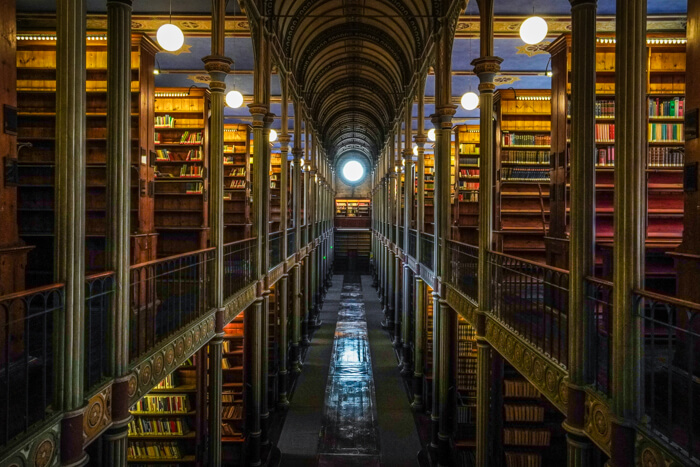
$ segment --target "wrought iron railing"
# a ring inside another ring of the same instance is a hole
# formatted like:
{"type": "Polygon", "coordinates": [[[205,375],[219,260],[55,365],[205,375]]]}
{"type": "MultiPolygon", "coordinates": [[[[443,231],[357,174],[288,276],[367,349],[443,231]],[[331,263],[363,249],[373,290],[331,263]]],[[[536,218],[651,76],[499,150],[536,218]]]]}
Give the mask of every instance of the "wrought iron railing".
{"type": "Polygon", "coordinates": [[[432,271],[436,270],[435,269],[434,258],[434,236],[430,234],[425,233],[421,233],[421,254],[420,263],[432,271]]]}
{"type": "Polygon", "coordinates": [[[416,230],[410,230],[409,233],[409,241],[407,251],[408,249],[408,255],[416,259],[417,245],[417,234],[416,230]]]}
{"type": "Polygon", "coordinates": [[[644,393],[644,411],[649,427],[680,447],[691,458],[700,459],[700,304],[685,301],[645,291],[637,290],[635,294],[637,305],[637,312],[642,321],[642,356],[643,360],[642,377],[644,393]]]}
{"type": "Polygon", "coordinates": [[[228,298],[244,288],[256,279],[255,260],[256,262],[256,238],[252,238],[229,243],[224,246],[224,297],[228,298]]]}
{"type": "Polygon", "coordinates": [[[613,307],[612,303],[613,297],[613,284],[608,281],[590,277],[586,277],[586,312],[593,321],[592,339],[593,343],[590,357],[594,366],[593,371],[594,384],[597,390],[610,396],[611,370],[612,331],[613,307]]]}
{"type": "Polygon", "coordinates": [[[404,228],[405,227],[401,226],[399,228],[399,235],[397,240],[397,244],[399,248],[403,250],[404,248],[404,228]]]}
{"type": "Polygon", "coordinates": [[[564,367],[568,365],[568,306],[569,272],[563,270],[496,252],[488,251],[489,268],[491,276],[489,280],[492,293],[492,306],[494,316],[564,367]]]}
{"type": "Polygon", "coordinates": [[[108,346],[110,330],[110,316],[113,312],[112,308],[115,285],[113,272],[106,272],[86,277],[85,306],[85,389],[88,390],[101,382],[104,378],[108,377],[110,372],[109,361],[110,350],[108,346]]]}
{"type": "Polygon", "coordinates": [[[209,283],[214,261],[214,247],[139,264],[131,266],[131,297],[130,336],[130,360],[134,361],[152,349],[159,343],[192,321],[202,316],[211,309],[209,283]]]}
{"type": "Polygon", "coordinates": [[[478,247],[454,241],[448,241],[450,265],[450,284],[476,303],[478,300],[478,260],[479,252],[478,247]]]}
{"type": "Polygon", "coordinates": [[[296,230],[295,228],[291,228],[287,230],[287,253],[288,257],[296,253],[296,230]]]}
{"type": "Polygon", "coordinates": [[[269,234],[269,249],[270,267],[271,269],[275,267],[282,262],[282,244],[283,236],[281,231],[280,231],[269,234]]]}
{"type": "Polygon", "coordinates": [[[63,284],[56,284],[7,295],[0,298],[0,446],[6,445],[10,439],[27,431],[33,425],[47,418],[51,413],[51,406],[54,395],[54,325],[58,316],[64,311],[65,292],[63,284]]]}

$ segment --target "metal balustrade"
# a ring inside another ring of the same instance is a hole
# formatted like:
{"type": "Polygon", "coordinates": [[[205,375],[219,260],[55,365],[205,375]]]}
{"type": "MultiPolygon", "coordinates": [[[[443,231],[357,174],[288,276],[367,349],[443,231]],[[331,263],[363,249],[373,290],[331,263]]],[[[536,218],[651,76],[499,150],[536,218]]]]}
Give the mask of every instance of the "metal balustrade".
{"type": "Polygon", "coordinates": [[[131,271],[130,351],[129,356],[131,361],[135,361],[172,334],[180,330],[188,323],[202,316],[212,308],[210,296],[210,281],[213,270],[214,247],[190,253],[173,256],[132,266],[131,271]]]}
{"type": "Polygon", "coordinates": [[[500,253],[489,251],[488,256],[491,277],[489,278],[494,316],[518,333],[544,353],[564,367],[568,366],[568,307],[569,275],[567,271],[536,263],[500,253]]]}
{"type": "Polygon", "coordinates": [[[592,318],[594,328],[592,334],[593,343],[590,356],[594,367],[594,384],[597,390],[610,396],[611,370],[612,331],[613,307],[612,303],[613,297],[613,286],[611,282],[591,277],[586,277],[586,313],[592,318]]]}
{"type": "Polygon", "coordinates": [[[454,241],[448,241],[450,265],[449,274],[451,285],[461,292],[476,303],[478,302],[478,262],[479,252],[478,247],[454,241]]]}
{"type": "Polygon", "coordinates": [[[0,446],[6,445],[12,438],[28,431],[30,427],[52,415],[51,408],[54,395],[54,359],[55,353],[54,326],[59,323],[64,310],[65,292],[63,284],[54,284],[0,297],[0,446]]]}
{"type": "Polygon", "coordinates": [[[256,238],[247,239],[229,243],[224,245],[224,297],[228,298],[244,288],[255,280],[256,242],[256,238]]]}
{"type": "Polygon", "coordinates": [[[291,228],[287,230],[287,253],[288,257],[296,253],[296,230],[293,228],[291,228]]]}
{"type": "Polygon", "coordinates": [[[408,251],[408,255],[416,259],[417,245],[417,231],[412,229],[410,230],[409,231],[409,241],[407,249],[408,251]]]}
{"type": "Polygon", "coordinates": [[[420,263],[435,273],[434,254],[434,236],[430,234],[425,233],[421,233],[421,254],[420,263]]]}
{"type": "Polygon", "coordinates": [[[646,422],[651,430],[660,434],[677,445],[690,457],[700,462],[700,401],[700,304],[685,301],[645,291],[635,290],[636,311],[641,320],[643,405],[646,422]]]}
{"type": "Polygon", "coordinates": [[[283,236],[281,230],[270,234],[268,238],[269,244],[269,250],[270,270],[276,266],[282,262],[282,244],[283,236]]]}
{"type": "Polygon", "coordinates": [[[399,235],[397,243],[398,247],[403,250],[404,248],[404,228],[405,227],[401,226],[399,228],[399,235]]]}
{"type": "Polygon", "coordinates": [[[86,391],[97,385],[110,375],[109,363],[111,350],[108,346],[110,332],[110,316],[113,312],[113,298],[115,287],[114,272],[106,272],[86,277],[85,304],[85,358],[85,387],[86,391]]]}

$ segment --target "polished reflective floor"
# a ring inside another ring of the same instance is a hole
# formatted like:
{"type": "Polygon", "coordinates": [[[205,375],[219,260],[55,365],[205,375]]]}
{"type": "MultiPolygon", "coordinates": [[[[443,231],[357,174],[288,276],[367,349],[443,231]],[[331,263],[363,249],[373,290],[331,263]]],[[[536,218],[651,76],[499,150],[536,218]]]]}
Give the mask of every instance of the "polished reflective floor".
{"type": "Polygon", "coordinates": [[[342,290],[327,386],[326,387],[324,416],[319,445],[319,465],[336,465],[343,460],[336,456],[349,456],[365,465],[379,465],[380,450],[376,411],[375,394],[364,304],[359,276],[350,276],[346,275],[342,290]]]}

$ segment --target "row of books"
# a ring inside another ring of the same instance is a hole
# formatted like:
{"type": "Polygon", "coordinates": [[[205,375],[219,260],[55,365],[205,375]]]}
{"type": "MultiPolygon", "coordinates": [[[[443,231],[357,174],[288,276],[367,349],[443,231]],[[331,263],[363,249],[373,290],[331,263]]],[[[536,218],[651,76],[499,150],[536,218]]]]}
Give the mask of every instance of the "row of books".
{"type": "Polygon", "coordinates": [[[458,338],[461,344],[468,344],[469,348],[473,345],[475,349],[476,341],[476,332],[475,328],[471,326],[466,323],[460,323],[458,327],[458,338]]]}
{"type": "Polygon", "coordinates": [[[463,193],[459,193],[458,198],[459,201],[468,202],[478,202],[479,197],[478,195],[478,191],[470,191],[472,192],[463,193]]]}
{"type": "Polygon", "coordinates": [[[540,454],[536,453],[527,453],[509,452],[505,452],[506,460],[506,467],[542,467],[542,458],[540,454]]]}
{"type": "Polygon", "coordinates": [[[128,451],[128,455],[129,459],[182,459],[181,451],[177,442],[161,442],[157,443],[151,442],[133,442],[129,442],[128,451]]]}
{"type": "Polygon", "coordinates": [[[458,390],[463,391],[476,391],[476,373],[461,373],[457,375],[457,384],[458,390]]]}
{"type": "Polygon", "coordinates": [[[682,167],[684,163],[684,148],[680,147],[650,147],[648,151],[648,161],[647,163],[649,167],[682,167]]]}
{"type": "Polygon", "coordinates": [[[501,151],[501,163],[520,164],[550,164],[550,153],[547,151],[526,151],[519,150],[515,151],[501,151]]]}
{"type": "Polygon", "coordinates": [[[151,413],[155,412],[164,413],[188,413],[188,400],[186,395],[146,395],[135,404],[131,409],[132,413],[151,413]]]}
{"type": "Polygon", "coordinates": [[[469,405],[457,405],[457,423],[462,424],[476,424],[476,410],[475,406],[469,405]]]}
{"type": "Polygon", "coordinates": [[[524,168],[516,167],[512,168],[508,167],[509,168],[502,168],[501,173],[502,181],[516,181],[539,182],[549,182],[550,178],[550,173],[548,168],[524,168]]]}
{"type": "Polygon", "coordinates": [[[235,189],[245,189],[246,185],[246,181],[241,179],[237,180],[231,180],[231,181],[228,188],[235,189]]]}
{"type": "Polygon", "coordinates": [[[544,419],[544,407],[536,405],[519,405],[505,404],[504,407],[506,421],[511,422],[542,422],[544,419]]]}
{"type": "Polygon", "coordinates": [[[611,118],[615,116],[615,100],[611,99],[602,99],[596,100],[595,109],[595,117],[609,117],[611,118]]]}
{"type": "MultiPolygon", "coordinates": [[[[460,190],[467,191],[474,190],[478,190],[479,188],[479,183],[477,182],[469,182],[461,180],[460,180],[458,185],[460,190]]],[[[426,188],[428,188],[427,184],[426,183],[426,188]]]]}
{"type": "Polygon", "coordinates": [[[226,423],[222,423],[222,434],[223,436],[232,437],[242,438],[242,433],[238,431],[233,427],[230,425],[226,423]]]}
{"type": "Polygon", "coordinates": [[[464,353],[460,352],[458,360],[458,373],[468,374],[476,372],[477,365],[476,360],[476,354],[464,353]]]}
{"type": "Polygon", "coordinates": [[[504,437],[503,442],[507,445],[534,446],[549,446],[551,439],[551,431],[544,429],[535,429],[513,428],[504,428],[503,433],[504,437]]]}
{"type": "Polygon", "coordinates": [[[475,337],[471,336],[467,338],[460,337],[458,344],[458,354],[461,356],[470,356],[477,351],[477,347],[475,337]]]}
{"type": "Polygon", "coordinates": [[[614,142],[615,138],[615,124],[606,124],[596,123],[595,126],[595,138],[596,142],[614,142]]]}
{"type": "Polygon", "coordinates": [[[242,167],[234,169],[233,170],[232,168],[228,175],[230,177],[245,176],[245,169],[242,167]]]}
{"type": "Polygon", "coordinates": [[[460,177],[478,177],[479,175],[479,170],[477,169],[460,169],[459,171],[460,177]]]}
{"type": "MultiPolygon", "coordinates": [[[[156,149],[156,161],[161,161],[176,162],[181,161],[180,154],[173,153],[167,149],[156,149]]],[[[186,155],[184,161],[203,161],[202,150],[190,149],[186,155]]]]}
{"type": "Polygon", "coordinates": [[[648,136],[650,142],[668,141],[673,142],[683,142],[684,124],[672,124],[650,123],[648,136]]]}
{"type": "Polygon", "coordinates": [[[180,140],[180,144],[200,144],[202,141],[202,132],[192,133],[188,132],[190,131],[185,131],[181,136],[180,140]]]}
{"type": "Polygon", "coordinates": [[[222,416],[224,419],[237,420],[241,420],[243,415],[243,407],[240,405],[231,405],[229,406],[225,406],[222,411],[222,416]]]}
{"type": "Polygon", "coordinates": [[[459,146],[459,155],[475,154],[479,154],[479,146],[478,144],[470,143],[460,143],[459,146]]]}
{"type": "Polygon", "coordinates": [[[185,184],[185,193],[188,194],[202,194],[203,192],[203,184],[201,183],[189,183],[185,184]]]}
{"type": "Polygon", "coordinates": [[[168,115],[165,115],[161,116],[156,116],[155,119],[155,127],[158,128],[173,128],[175,125],[175,120],[172,116],[168,115]]]}
{"type": "Polygon", "coordinates": [[[551,145],[551,135],[535,135],[529,134],[509,133],[503,132],[503,146],[547,146],[551,145]]]}
{"type": "Polygon", "coordinates": [[[615,154],[615,146],[608,146],[606,147],[602,147],[597,149],[596,165],[601,167],[610,166],[614,166],[615,154]]]}
{"type": "Polygon", "coordinates": [[[463,166],[472,166],[479,167],[480,163],[480,159],[479,158],[471,157],[468,157],[464,158],[460,158],[460,165],[463,166]]]}
{"type": "Polygon", "coordinates": [[[225,403],[232,403],[239,402],[240,400],[241,394],[239,393],[227,392],[223,392],[222,395],[222,402],[225,403]]]}
{"type": "Polygon", "coordinates": [[[185,421],[181,419],[173,418],[169,419],[165,418],[157,418],[159,419],[150,418],[136,417],[128,424],[128,434],[132,436],[150,436],[173,435],[184,435],[188,433],[189,429],[185,421]]]}
{"type": "Polygon", "coordinates": [[[525,380],[504,380],[504,397],[527,398],[540,398],[540,394],[535,387],[525,380]]]}
{"type": "Polygon", "coordinates": [[[228,145],[224,144],[224,153],[246,154],[246,146],[244,145],[228,145]]]}
{"type": "Polygon", "coordinates": [[[685,97],[676,97],[672,99],[657,98],[649,98],[649,117],[684,117],[685,113],[685,97]]]}
{"type": "Polygon", "coordinates": [[[156,389],[171,389],[175,388],[173,376],[172,372],[171,374],[167,375],[164,379],[160,381],[156,387],[156,389]]]}

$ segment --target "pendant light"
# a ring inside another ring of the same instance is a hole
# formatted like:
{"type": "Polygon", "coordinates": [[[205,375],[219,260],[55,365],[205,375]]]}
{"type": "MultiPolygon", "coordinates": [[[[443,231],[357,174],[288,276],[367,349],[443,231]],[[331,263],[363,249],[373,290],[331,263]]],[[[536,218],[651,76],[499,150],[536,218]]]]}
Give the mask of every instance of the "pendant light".
{"type": "MultiPolygon", "coordinates": [[[[461,101],[462,107],[466,110],[473,110],[477,108],[479,104],[479,96],[471,90],[471,83],[470,85],[470,90],[462,96],[461,101]]],[[[472,42],[470,38],[469,47],[470,55],[471,57],[471,44],[472,42]]]]}
{"type": "Polygon", "coordinates": [[[269,138],[269,142],[275,142],[277,139],[277,133],[274,129],[270,129],[269,138]]]}
{"type": "Polygon", "coordinates": [[[433,142],[436,141],[436,133],[434,128],[428,131],[428,139],[433,142]]]}
{"type": "Polygon", "coordinates": [[[414,156],[418,156],[418,147],[419,146],[415,145],[413,147],[413,152],[414,156]]]}
{"type": "Polygon", "coordinates": [[[227,93],[225,97],[226,104],[230,107],[235,109],[240,107],[243,103],[243,97],[241,93],[235,89],[235,60],[234,62],[234,66],[232,74],[233,74],[233,78],[234,82],[233,83],[232,90],[227,93]]]}
{"type": "Polygon", "coordinates": [[[184,43],[184,36],[180,28],[173,24],[172,23],[172,0],[170,0],[170,17],[169,22],[159,27],[156,36],[158,44],[167,51],[173,52],[179,50],[184,43]]]}
{"type": "Polygon", "coordinates": [[[533,6],[533,15],[525,20],[522,24],[519,31],[521,39],[527,44],[533,45],[541,42],[546,36],[548,32],[548,26],[546,21],[541,17],[534,15],[534,4],[533,6]]]}

